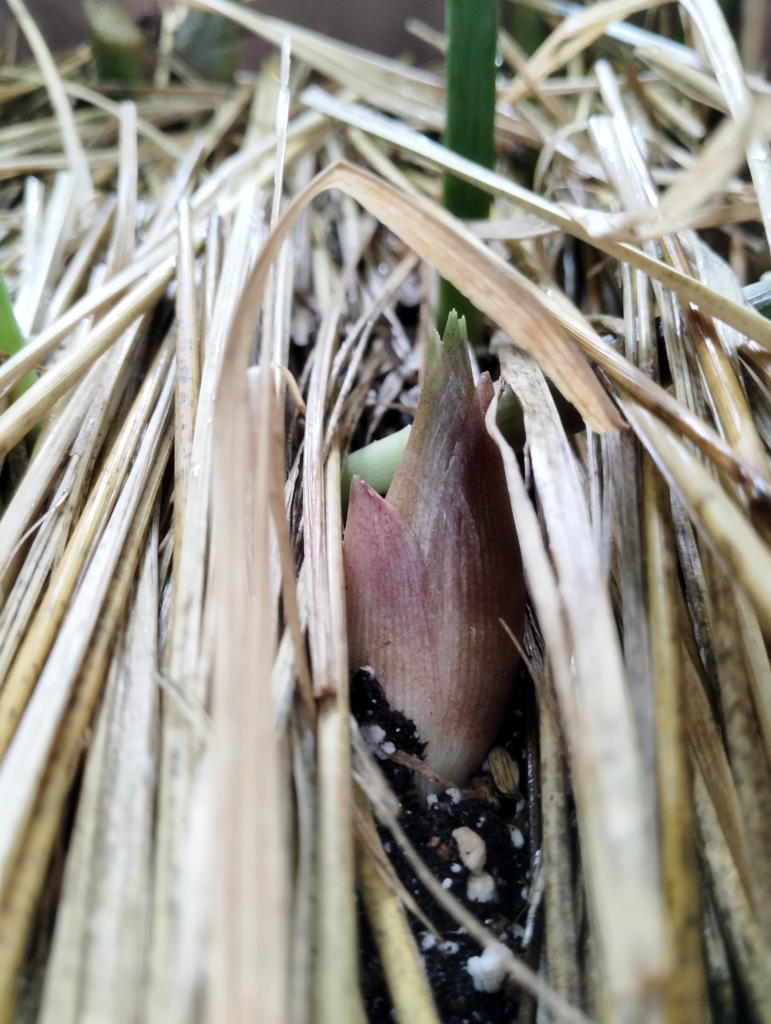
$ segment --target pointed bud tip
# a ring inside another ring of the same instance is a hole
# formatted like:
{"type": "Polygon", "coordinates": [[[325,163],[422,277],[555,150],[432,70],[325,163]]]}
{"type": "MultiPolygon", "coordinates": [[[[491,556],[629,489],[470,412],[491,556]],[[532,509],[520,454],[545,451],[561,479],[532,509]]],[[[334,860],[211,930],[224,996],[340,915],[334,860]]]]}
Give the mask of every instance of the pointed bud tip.
{"type": "Polygon", "coordinates": [[[468,337],[466,321],[465,317],[459,317],[457,311],[453,308],[448,316],[442,341],[446,349],[451,349],[461,346],[465,349],[468,344],[468,337]]]}
{"type": "Polygon", "coordinates": [[[376,499],[383,500],[367,481],[362,477],[355,473],[351,480],[349,504],[353,504],[356,501],[376,499]]]}

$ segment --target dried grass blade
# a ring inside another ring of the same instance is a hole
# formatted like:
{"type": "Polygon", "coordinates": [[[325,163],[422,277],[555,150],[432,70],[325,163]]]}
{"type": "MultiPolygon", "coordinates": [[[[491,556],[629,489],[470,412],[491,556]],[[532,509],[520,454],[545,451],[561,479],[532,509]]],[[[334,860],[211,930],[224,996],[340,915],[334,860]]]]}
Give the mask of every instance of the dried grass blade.
{"type": "Polygon", "coordinates": [[[37,610],[35,618],[25,634],[22,647],[0,693],[0,754],[7,751],[18,722],[50,651],[78,580],[95,547],[103,536],[105,525],[119,499],[118,491],[129,470],[129,461],[157,405],[168,370],[168,362],[161,354],[134,406],[135,415],[129,417],[90,496],[65,553],[51,581],[43,603],[37,610]]]}
{"type": "Polygon", "coordinates": [[[192,452],[200,375],[198,363],[199,350],[194,271],[195,254],[189,205],[185,199],[181,199],[178,207],[179,227],[179,255],[177,273],[176,313],[177,317],[176,348],[177,377],[175,403],[175,462],[174,527],[175,546],[181,547],[182,542],[188,480],[191,472],[192,452]]]}
{"type": "Polygon", "coordinates": [[[771,323],[756,313],[725,298],[695,279],[644,253],[633,246],[594,235],[562,208],[509,180],[458,155],[397,121],[355,104],[342,101],[314,86],[301,93],[302,102],[315,110],[381,138],[406,151],[417,155],[438,169],[449,172],[497,196],[509,199],[527,211],[556,226],[562,231],[588,243],[623,263],[627,263],[670,288],[709,314],[732,326],[767,348],[771,348],[771,323]]]}
{"type": "Polygon", "coordinates": [[[735,599],[735,585],[731,576],[708,550],[703,556],[706,579],[711,634],[716,664],[719,700],[725,739],[742,814],[750,874],[752,902],[756,917],[767,944],[771,944],[771,775],[765,756],[751,697],[746,654],[743,648],[742,632],[735,599]]]}
{"type": "MultiPolygon", "coordinates": [[[[684,5],[698,27],[711,64],[734,120],[740,124],[752,120],[752,99],[734,40],[724,16],[716,0],[684,0],[684,5]]],[[[746,146],[747,163],[761,210],[766,236],[771,245],[771,152],[768,141],[754,132],[746,146]]]]}
{"type": "MultiPolygon", "coordinates": [[[[116,117],[120,116],[120,105],[81,83],[63,79],[62,84],[65,92],[73,98],[90,104],[116,117]]],[[[137,132],[148,140],[169,157],[175,160],[181,160],[184,156],[184,151],[168,134],[158,129],[155,125],[141,117],[137,117],[137,132]]]]}
{"type": "Polygon", "coordinates": [[[750,598],[766,636],[771,637],[771,552],[741,512],[710,473],[686,447],[665,425],[659,422],[632,398],[619,400],[630,423],[660,470],[684,505],[692,521],[722,558],[725,565],[750,598]]]}
{"type": "Polygon", "coordinates": [[[116,209],[116,197],[108,196],[103,203],[101,209],[60,279],[47,309],[44,325],[44,329],[56,322],[69,307],[86,274],[90,269],[102,240],[116,209]]]}
{"type": "Polygon", "coordinates": [[[7,882],[14,852],[31,811],[35,795],[68,700],[86,654],[95,626],[95,613],[101,606],[109,589],[110,582],[155,463],[161,451],[173,398],[173,376],[169,375],[145,433],[142,444],[129,476],[60,629],[31,698],[27,704],[0,766],[0,883],[7,882]]]}
{"type": "Polygon", "coordinates": [[[600,38],[611,23],[625,18],[638,11],[654,8],[666,0],[605,0],[601,2],[593,4],[589,10],[580,10],[567,16],[548,37],[528,62],[520,79],[516,80],[502,98],[503,102],[515,105],[525,97],[532,87],[557,70],[600,38]]]}
{"type": "Polygon", "coordinates": [[[167,430],[156,455],[115,568],[104,608],[94,627],[92,644],[77,682],[75,697],[65,716],[33,806],[29,825],[19,846],[20,855],[14,859],[10,876],[4,882],[0,899],[0,1019],[6,1024],[12,1005],[15,976],[24,951],[30,926],[45,878],[53,847],[62,826],[62,818],[83,748],[83,740],[104,682],[114,633],[124,612],[144,539],[172,445],[171,431],[167,430]]]}
{"type": "MultiPolygon", "coordinates": [[[[654,238],[690,227],[696,211],[709,200],[721,194],[726,184],[741,167],[744,161],[742,151],[751,131],[751,123],[738,123],[728,117],[710,136],[694,164],[662,194],[658,208],[658,217],[640,233],[641,237],[654,238]]],[[[651,217],[656,215],[651,210],[651,217]]]]}
{"type": "Polygon", "coordinates": [[[298,584],[295,577],[295,568],[284,498],[285,481],[283,464],[286,451],[283,424],[276,415],[272,427],[270,502],[272,519],[276,533],[281,568],[283,607],[284,616],[292,644],[293,675],[295,675],[309,725],[315,730],[316,712],[311,675],[307,657],[302,619],[298,597],[298,584]]]}
{"type": "MultiPolygon", "coordinates": [[[[539,707],[539,732],[542,808],[542,829],[546,930],[546,944],[549,979],[555,990],[571,1004],[579,1004],[581,981],[578,958],[579,948],[578,930],[575,918],[575,896],[572,879],[572,861],[569,819],[567,776],[558,719],[554,718],[543,700],[539,707]]],[[[551,687],[551,680],[547,663],[541,685],[551,687]]]]}
{"type": "MultiPolygon", "coordinates": [[[[147,1012],[148,1019],[155,1024],[184,1019],[193,1002],[200,980],[197,974],[203,930],[201,902],[185,887],[184,866],[196,853],[191,847],[197,788],[207,785],[211,767],[205,745],[176,701],[164,699],[159,780],[152,949],[147,1012]]],[[[205,705],[208,685],[208,667],[200,656],[207,568],[207,549],[210,539],[209,509],[212,493],[213,411],[225,344],[246,274],[256,190],[251,185],[239,190],[240,204],[232,228],[218,287],[215,308],[205,345],[205,357],[199,394],[181,539],[174,546],[172,613],[163,661],[172,685],[196,705],[205,705]]]]}
{"type": "MultiPolygon", "coordinates": [[[[321,709],[318,726],[320,811],[319,816],[320,895],[327,903],[318,918],[325,923],[324,940],[318,947],[324,961],[317,974],[319,985],[318,1015],[323,1020],[353,1019],[360,1009],[356,973],[352,845],[350,823],[350,787],[347,696],[347,668],[342,577],[339,455],[333,447],[325,478],[316,481],[320,488],[317,504],[305,502],[306,549],[318,542],[326,574],[315,582],[325,588],[319,598],[334,606],[319,618],[313,650],[315,672],[325,679],[324,691],[338,694],[326,699],[321,709]],[[324,630],[325,639],[319,648],[318,628],[324,630]]],[[[254,266],[233,321],[215,414],[215,423],[223,452],[239,452],[237,409],[244,407],[242,375],[246,369],[252,334],[269,269],[294,219],[286,213],[269,237],[254,266]]],[[[323,401],[326,388],[323,361],[319,356],[314,367],[317,398],[313,404],[309,399],[309,427],[316,421],[317,450],[323,440],[323,401]]],[[[218,517],[223,517],[228,506],[244,502],[238,495],[228,498],[233,476],[231,468],[214,492],[218,517]]],[[[264,416],[266,388],[272,387],[270,374],[261,374],[262,392],[259,411],[264,416]]],[[[233,545],[230,549],[232,564],[245,565],[246,551],[233,545]]],[[[218,519],[216,544],[224,544],[226,517],[218,519]]],[[[326,364],[330,362],[334,331],[327,325],[326,364]]],[[[254,576],[258,586],[267,587],[267,562],[262,562],[261,575],[254,576]]],[[[264,456],[271,432],[267,428],[257,435],[264,456]]],[[[263,337],[263,363],[269,365],[270,339],[263,337]]],[[[219,602],[220,614],[227,614],[226,604],[219,602]]],[[[337,319],[333,316],[326,321],[333,329],[337,319]]],[[[244,544],[231,528],[236,544],[244,544]]],[[[320,459],[314,461],[317,473],[321,467],[320,459]]]]}
{"type": "Polygon", "coordinates": [[[680,678],[680,649],[676,595],[678,586],[674,533],[668,489],[647,455],[643,463],[643,491],[647,540],[648,593],[652,668],[655,687],[656,741],[660,841],[662,873],[673,947],[673,963],[665,994],[668,1021],[672,1024],[685,1024],[694,1019],[705,1019],[708,1013],[701,935],[698,866],[694,836],[693,787],[684,712],[683,690],[680,678]]]}
{"type": "Polygon", "coordinates": [[[22,334],[27,338],[38,325],[43,311],[44,300],[52,290],[53,281],[58,277],[65,248],[73,226],[75,210],[75,176],[68,172],[60,172],[55,179],[54,186],[42,220],[42,230],[37,244],[34,248],[29,276],[20,290],[14,309],[22,334]]]}
{"type": "Polygon", "coordinates": [[[3,528],[0,532],[0,605],[4,605],[8,591],[13,582],[15,557],[19,551],[22,540],[52,483],[79,430],[90,405],[97,385],[100,367],[98,363],[83,381],[71,398],[65,410],[50,428],[31,462],[32,471],[25,474],[3,516],[3,528]]]}
{"type": "Polygon", "coordinates": [[[296,827],[297,857],[293,888],[292,934],[290,972],[289,1021],[293,1024],[311,1024],[313,933],[313,922],[315,895],[316,802],[315,797],[315,745],[308,729],[295,717],[290,724],[289,735],[291,747],[294,789],[297,811],[296,827]]]}
{"type": "MultiPolygon", "coordinates": [[[[209,1014],[211,1020],[284,1022],[287,1008],[289,913],[287,827],[278,736],[274,732],[274,714],[270,682],[275,644],[270,565],[270,507],[274,388],[270,365],[270,337],[262,335],[262,363],[256,407],[250,416],[247,370],[254,320],[247,328],[242,315],[249,302],[242,298],[235,312],[229,339],[223,355],[222,371],[214,413],[212,530],[214,594],[211,608],[217,627],[214,686],[216,795],[220,837],[216,868],[213,966],[209,1014]],[[243,490],[250,490],[250,515],[243,490]]],[[[265,261],[259,287],[261,292],[271,263],[265,261]]]]}
{"type": "MultiPolygon", "coordinates": [[[[319,332],[309,387],[304,456],[303,505],[306,562],[308,566],[308,626],[315,694],[320,698],[317,723],[317,875],[316,954],[314,968],[314,1008],[319,1024],[332,1024],[341,1019],[354,1021],[363,1013],[358,985],[357,940],[353,849],[348,686],[348,659],[342,555],[342,517],[339,479],[341,471],[339,443],[335,436],[325,461],[323,444],[327,388],[340,318],[349,282],[368,238],[364,237],[345,265],[319,332]]],[[[281,233],[275,228],[266,246],[281,233]]],[[[312,183],[302,194],[312,191],[312,183]]]]}
{"type": "Polygon", "coordinates": [[[131,261],[134,249],[136,222],[138,169],[137,138],[137,115],[135,103],[125,100],[120,106],[120,151],[116,215],[114,229],[106,259],[107,267],[106,274],[109,278],[125,269],[131,261]]]}
{"type": "MultiPolygon", "coordinates": [[[[70,452],[69,460],[50,507],[50,515],[35,540],[0,618],[0,679],[4,679],[40,598],[44,584],[63,556],[73,522],[81,512],[97,455],[105,439],[116,404],[125,384],[138,343],[141,339],[140,322],[126,332],[112,353],[103,357],[98,367],[98,380],[88,412],[70,452]]],[[[160,359],[149,370],[147,376],[150,394],[145,410],[155,402],[171,354],[169,344],[162,346],[160,359]]],[[[46,622],[46,628],[53,628],[55,616],[46,622]]],[[[41,653],[45,644],[38,635],[41,653]]]]}
{"type": "Polygon", "coordinates": [[[319,706],[318,723],[318,754],[317,923],[317,948],[315,969],[316,1011],[319,1024],[334,1024],[341,1019],[352,1021],[363,1014],[358,981],[357,933],[354,889],[355,885],[351,813],[352,801],[348,692],[348,658],[345,619],[345,591],[342,563],[342,514],[340,504],[340,480],[341,470],[339,444],[334,440],[326,463],[324,485],[325,496],[328,597],[330,603],[328,652],[330,664],[318,666],[314,658],[314,672],[329,672],[319,706]]]}
{"type": "Polygon", "coordinates": [[[636,47],[635,55],[659,73],[663,79],[696,102],[710,106],[724,114],[728,113],[729,109],[720,86],[706,71],[698,66],[699,62],[694,66],[682,62],[661,48],[654,41],[636,47]]]}
{"type": "Polygon", "coordinates": [[[647,1015],[651,994],[667,977],[666,930],[656,851],[652,830],[653,810],[650,788],[644,776],[615,625],[593,541],[587,510],[571,453],[551,397],[539,371],[524,354],[507,344],[499,349],[502,374],[522,403],[534,476],[559,577],[560,592],[571,635],[576,669],[577,705],[574,719],[566,722],[573,751],[573,767],[589,892],[603,977],[613,1014],[647,1015]],[[614,823],[625,820],[623,839],[614,823]]]}
{"type": "Polygon", "coordinates": [[[216,109],[210,123],[202,133],[203,145],[203,158],[206,159],[213,153],[228,131],[237,120],[251,99],[254,87],[250,85],[243,85],[235,88],[230,96],[220,105],[216,109]]]}
{"type": "Polygon", "coordinates": [[[118,304],[89,334],[86,339],[60,359],[50,371],[31,388],[0,417],[0,454],[6,454],[65,393],[78,381],[97,358],[104,353],[131,324],[135,320],[153,306],[164,293],[173,275],[173,266],[167,262],[147,276],[144,282],[118,304]]]}
{"type": "MultiPolygon", "coordinates": [[[[754,425],[748,403],[734,367],[718,339],[716,325],[702,311],[696,310],[686,303],[682,307],[682,315],[702,370],[714,417],[734,449],[770,485],[771,475],[763,447],[754,425]]],[[[604,101],[613,114],[612,119],[592,118],[593,134],[622,202],[628,209],[645,211],[658,205],[658,198],[648,167],[638,146],[609,65],[604,61],[597,61],[596,70],[604,101]]],[[[689,263],[679,239],[664,235],[662,246],[667,260],[680,270],[689,269],[689,263]]],[[[657,292],[660,306],[666,301],[658,287],[657,292]]]]}
{"type": "Polygon", "coordinates": [[[369,136],[356,127],[349,127],[347,133],[349,140],[355,149],[374,171],[401,191],[416,198],[420,198],[421,192],[412,181],[369,136]]]}
{"type": "Polygon", "coordinates": [[[153,248],[164,234],[174,211],[178,206],[180,201],[191,186],[196,170],[202,161],[203,153],[203,140],[197,135],[192,144],[180,161],[163,202],[153,219],[146,236],[137,252],[144,253],[153,248]]]}
{"type": "MultiPolygon", "coordinates": [[[[645,529],[642,491],[641,448],[631,432],[609,436],[605,452],[611,483],[612,530],[615,536],[621,606],[622,644],[629,690],[646,774],[651,778],[655,777],[656,755],[656,739],[654,681],[651,665],[651,642],[646,595],[645,529]]],[[[625,295],[632,290],[625,285],[625,295]]],[[[633,337],[633,331],[628,331],[626,336],[633,337]]]]}
{"type": "MultiPolygon", "coordinates": [[[[106,283],[87,293],[55,322],[0,367],[0,397],[4,396],[24,374],[51,353],[68,334],[73,333],[82,320],[109,306],[130,287],[153,271],[163,266],[170,279],[173,274],[176,249],[176,241],[173,246],[159,247],[142,260],[136,260],[122,272],[106,283]]],[[[134,299],[144,291],[146,281],[136,287],[133,293],[134,299]]]]}
{"type": "Polygon", "coordinates": [[[206,340],[206,351],[197,407],[191,461],[194,470],[189,483],[182,536],[189,539],[178,547],[179,561],[175,558],[179,603],[172,627],[169,664],[172,677],[185,686],[190,685],[194,693],[201,699],[201,683],[195,679],[198,660],[205,571],[205,556],[208,534],[209,491],[212,468],[212,415],[226,341],[243,287],[246,272],[251,223],[256,196],[254,188],[248,187],[241,193],[239,213],[234,223],[229,246],[224,259],[210,335],[206,340]]]}
{"type": "Polygon", "coordinates": [[[115,1020],[137,1015],[143,1001],[142,986],[148,942],[157,715],[156,666],[158,585],[158,507],[145,547],[132,613],[118,672],[114,673],[99,715],[97,734],[87,766],[68,863],[40,1015],[41,1023],[75,1024],[81,1013],[103,1014],[115,1020]]]}
{"type": "Polygon", "coordinates": [[[397,234],[511,335],[517,338],[540,360],[566,396],[580,409],[586,420],[601,431],[618,428],[622,423],[583,360],[544,311],[545,297],[522,276],[471,235],[461,224],[435,205],[416,201],[397,192],[393,187],[356,167],[339,162],[323,171],[287,208],[262,251],[272,258],[302,209],[317,195],[329,188],[337,187],[349,194],[397,234]]]}
{"type": "MultiPolygon", "coordinates": [[[[377,860],[366,844],[359,840],[357,847],[357,872],[362,898],[381,960],[398,1021],[402,1024],[440,1024],[432,995],[413,936],[410,930],[405,911],[397,894],[383,880],[377,860]]],[[[356,806],[359,813],[363,815],[373,835],[373,841],[380,843],[374,828],[374,820],[365,796],[357,786],[355,793],[356,806]]]]}
{"type": "MultiPolygon", "coordinates": [[[[274,228],[279,216],[282,199],[286,154],[287,130],[290,98],[289,91],[289,79],[291,60],[291,43],[288,36],[281,41],[280,73],[275,106],[275,117],[276,149],[272,200],[270,218],[270,230],[274,228]]],[[[262,329],[271,341],[271,361],[281,366],[286,362],[284,348],[288,349],[288,335],[284,346],[284,308],[287,303],[286,281],[289,246],[285,243],[269,277],[264,305],[262,329]],[[279,277],[284,288],[279,287],[279,277]]],[[[284,388],[279,383],[279,398],[283,400],[284,388]]]]}
{"type": "Polygon", "coordinates": [[[695,801],[704,858],[713,894],[733,957],[755,1017],[764,1024],[771,1021],[771,955],[765,943],[742,886],[728,846],[701,774],[697,770],[695,778],[695,801]]]}
{"type": "Polygon", "coordinates": [[[731,851],[731,855],[747,897],[751,899],[752,885],[742,813],[722,739],[694,657],[698,659],[698,652],[691,650],[687,641],[689,626],[685,621],[688,613],[681,607],[681,677],[683,685],[690,743],[696,762],[704,780],[720,824],[731,851]]]}
{"type": "Polygon", "coordinates": [[[380,56],[294,24],[251,11],[227,0],[189,0],[189,6],[227,17],[279,48],[285,37],[289,37],[296,55],[327,76],[359,92],[385,92],[432,104],[444,92],[439,77],[405,63],[380,56]]]}
{"type": "Polygon", "coordinates": [[[747,671],[751,685],[754,708],[765,749],[767,762],[771,765],[771,666],[756,614],[743,592],[737,588],[736,595],[737,607],[744,645],[747,671]]]}
{"type": "Polygon", "coordinates": [[[53,107],[60,124],[64,146],[69,164],[77,182],[76,196],[79,205],[84,206],[92,201],[95,193],[86,155],[80,142],[74,122],[72,111],[63,88],[60,76],[43,36],[22,0],[8,0],[9,7],[25,35],[43,76],[53,107]]]}
{"type": "Polygon", "coordinates": [[[607,373],[608,377],[644,408],[652,412],[672,429],[690,440],[725,473],[742,486],[750,503],[756,503],[760,511],[767,505],[771,496],[765,480],[746,460],[742,458],[721,438],[719,434],[681,404],[659,385],[646,376],[631,363],[599,338],[596,333],[585,325],[582,318],[571,317],[560,302],[551,302],[551,308],[555,317],[594,363],[607,373]]]}

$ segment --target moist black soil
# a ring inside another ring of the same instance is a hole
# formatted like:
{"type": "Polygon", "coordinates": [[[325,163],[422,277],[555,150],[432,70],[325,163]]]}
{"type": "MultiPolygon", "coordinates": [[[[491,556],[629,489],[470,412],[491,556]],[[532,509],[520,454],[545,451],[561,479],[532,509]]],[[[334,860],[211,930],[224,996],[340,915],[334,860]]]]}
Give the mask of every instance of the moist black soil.
{"type": "MultiPolygon", "coordinates": [[[[439,880],[512,951],[537,963],[535,916],[530,908],[531,858],[530,789],[532,785],[532,689],[526,676],[520,671],[515,689],[516,697],[496,741],[507,749],[520,768],[520,790],[508,798],[497,792],[485,762],[472,785],[490,797],[459,798],[457,790],[440,793],[426,801],[417,791],[411,771],[386,759],[378,761],[402,804],[400,823],[423,859],[439,880]],[[462,864],[452,832],[463,825],[475,831],[486,843],[487,859],[484,869],[496,880],[496,901],[481,903],[470,900],[466,893],[470,873],[462,864]]],[[[512,1024],[518,1017],[521,991],[509,983],[493,994],[476,990],[468,962],[483,953],[478,944],[429,895],[417,879],[390,833],[382,828],[381,841],[403,883],[441,937],[437,940],[422,922],[410,916],[410,925],[422,955],[442,1024],[512,1024]]],[[[356,673],[351,685],[351,709],[366,735],[378,737],[380,751],[390,743],[396,748],[421,757],[423,749],[412,721],[389,707],[383,691],[368,669],[356,673]]],[[[370,1024],[393,1024],[395,1018],[376,949],[363,913],[361,917],[361,982],[370,1024]]]]}

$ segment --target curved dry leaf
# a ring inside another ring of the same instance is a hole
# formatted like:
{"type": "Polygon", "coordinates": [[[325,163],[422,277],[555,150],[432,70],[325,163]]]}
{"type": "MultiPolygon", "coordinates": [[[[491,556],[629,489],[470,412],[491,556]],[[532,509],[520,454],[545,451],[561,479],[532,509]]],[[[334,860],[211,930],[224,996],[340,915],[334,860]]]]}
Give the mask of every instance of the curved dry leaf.
{"type": "Polygon", "coordinates": [[[77,199],[78,205],[87,205],[94,197],[94,187],[85,152],[76,128],[71,107],[64,90],[61,78],[51,54],[41,32],[28,10],[23,0],[8,0],[8,5],[25,35],[45,81],[52,105],[60,125],[65,150],[68,162],[79,184],[77,199]]]}
{"type": "Polygon", "coordinates": [[[414,103],[444,106],[444,84],[439,76],[423,69],[344,43],[334,38],[277,18],[264,15],[229,0],[189,0],[189,6],[227,17],[256,35],[280,48],[285,37],[290,37],[294,54],[331,79],[353,89],[360,95],[386,92],[414,103]]]}
{"type": "Polygon", "coordinates": [[[560,207],[505,177],[453,152],[400,122],[356,104],[346,102],[330,95],[315,85],[301,93],[302,102],[313,109],[385,140],[441,170],[446,171],[487,191],[492,195],[509,199],[524,210],[537,216],[570,235],[588,242],[604,253],[643,272],[677,293],[680,297],[735,328],[748,337],[771,349],[771,322],[754,311],[729,300],[692,277],[649,255],[634,246],[607,238],[595,238],[560,207]]]}
{"type": "MultiPolygon", "coordinates": [[[[697,27],[710,62],[732,116],[738,123],[750,121],[752,116],[752,98],[733,37],[717,0],[683,0],[683,4],[697,27]]],[[[771,240],[771,152],[768,141],[755,132],[748,139],[745,150],[749,170],[756,192],[767,238],[771,240]]]]}
{"type": "Polygon", "coordinates": [[[532,84],[536,84],[568,62],[573,57],[585,50],[604,34],[608,25],[615,21],[622,20],[639,11],[647,10],[662,4],[667,0],[605,0],[568,16],[561,22],[529,60],[521,78],[516,80],[502,98],[505,103],[516,104],[528,94],[532,84]]]}
{"type": "Polygon", "coordinates": [[[725,566],[750,598],[766,637],[771,637],[771,550],[711,473],[666,426],[629,396],[618,399],[636,433],[670,485],[680,497],[690,517],[720,556],[725,566]]]}
{"type": "MultiPolygon", "coordinates": [[[[541,372],[526,355],[509,344],[500,346],[501,372],[522,403],[534,477],[554,562],[559,578],[559,591],[573,647],[576,704],[574,717],[569,708],[564,720],[571,732],[572,762],[583,843],[588,890],[608,992],[618,1018],[640,1014],[653,988],[661,984],[667,973],[666,926],[652,821],[654,810],[652,794],[644,772],[615,621],[592,535],[587,507],[573,455],[541,372]]],[[[508,478],[511,486],[513,469],[509,460],[508,478]]]]}

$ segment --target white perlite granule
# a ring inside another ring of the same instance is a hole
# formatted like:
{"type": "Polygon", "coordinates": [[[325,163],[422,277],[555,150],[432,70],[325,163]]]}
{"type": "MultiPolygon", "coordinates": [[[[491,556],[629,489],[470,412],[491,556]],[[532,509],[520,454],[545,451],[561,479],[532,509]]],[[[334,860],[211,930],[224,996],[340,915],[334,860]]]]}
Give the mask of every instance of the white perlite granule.
{"type": "Polygon", "coordinates": [[[513,846],[517,849],[521,849],[524,845],[524,837],[522,832],[518,827],[509,825],[509,829],[510,835],[513,846]]]}
{"type": "Polygon", "coordinates": [[[386,756],[382,747],[383,742],[386,738],[386,732],[380,725],[372,725],[361,727],[361,734],[367,747],[378,759],[385,760],[386,756]]]}
{"type": "Polygon", "coordinates": [[[483,872],[476,876],[470,875],[467,881],[467,896],[469,900],[480,903],[485,903],[495,901],[497,897],[496,883],[493,877],[487,872],[483,872]]]}
{"type": "Polygon", "coordinates": [[[466,969],[472,978],[475,990],[488,993],[494,993],[499,991],[507,973],[504,958],[501,951],[503,947],[492,946],[485,949],[480,956],[468,958],[466,969]]]}

